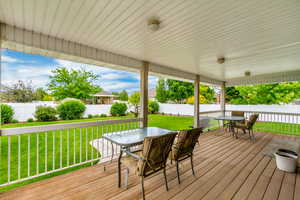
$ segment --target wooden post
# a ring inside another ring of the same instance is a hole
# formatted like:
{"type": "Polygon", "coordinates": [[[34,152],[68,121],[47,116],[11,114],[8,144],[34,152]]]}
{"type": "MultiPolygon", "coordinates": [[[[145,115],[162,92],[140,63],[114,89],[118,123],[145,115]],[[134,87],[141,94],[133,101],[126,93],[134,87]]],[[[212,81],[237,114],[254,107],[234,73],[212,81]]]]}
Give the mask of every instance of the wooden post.
{"type": "Polygon", "coordinates": [[[225,103],[225,82],[224,81],[222,85],[221,86],[220,104],[221,108],[222,115],[225,115],[226,110],[225,103]]]}
{"type": "Polygon", "coordinates": [[[196,75],[196,78],[194,82],[194,124],[194,128],[196,128],[200,127],[199,114],[199,102],[200,104],[199,98],[200,76],[198,75],[196,75]]]}
{"type": "Polygon", "coordinates": [[[140,91],[141,89],[140,96],[140,117],[143,118],[143,119],[140,124],[141,129],[142,128],[147,127],[148,121],[148,79],[149,63],[145,61],[143,63],[143,67],[140,72],[140,91]]]}

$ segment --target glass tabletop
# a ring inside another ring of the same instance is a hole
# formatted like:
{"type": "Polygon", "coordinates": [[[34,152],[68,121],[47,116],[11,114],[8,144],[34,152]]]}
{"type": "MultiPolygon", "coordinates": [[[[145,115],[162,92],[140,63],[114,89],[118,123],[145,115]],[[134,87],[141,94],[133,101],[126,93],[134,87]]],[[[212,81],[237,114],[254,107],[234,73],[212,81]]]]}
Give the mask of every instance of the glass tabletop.
{"type": "Polygon", "coordinates": [[[174,131],[166,129],[162,129],[157,127],[148,127],[144,128],[141,128],[116,132],[105,134],[102,137],[112,142],[113,143],[123,146],[130,146],[142,143],[145,137],[155,136],[159,136],[167,134],[174,131]]]}
{"type": "Polygon", "coordinates": [[[245,117],[235,116],[221,116],[214,118],[217,120],[221,120],[236,121],[240,121],[245,120],[245,117]]]}

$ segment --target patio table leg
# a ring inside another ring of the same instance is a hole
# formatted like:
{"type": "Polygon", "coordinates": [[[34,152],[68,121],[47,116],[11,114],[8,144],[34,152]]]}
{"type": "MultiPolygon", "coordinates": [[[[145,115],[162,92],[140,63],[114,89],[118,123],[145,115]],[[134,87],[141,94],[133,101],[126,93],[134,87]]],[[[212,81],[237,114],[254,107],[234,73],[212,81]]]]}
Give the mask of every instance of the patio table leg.
{"type": "Polygon", "coordinates": [[[121,185],[121,160],[123,152],[122,148],[121,147],[120,152],[118,159],[118,186],[120,189],[121,185]]]}
{"type": "Polygon", "coordinates": [[[112,153],[110,162],[112,163],[114,154],[114,147],[112,141],[111,143],[112,153]]]}

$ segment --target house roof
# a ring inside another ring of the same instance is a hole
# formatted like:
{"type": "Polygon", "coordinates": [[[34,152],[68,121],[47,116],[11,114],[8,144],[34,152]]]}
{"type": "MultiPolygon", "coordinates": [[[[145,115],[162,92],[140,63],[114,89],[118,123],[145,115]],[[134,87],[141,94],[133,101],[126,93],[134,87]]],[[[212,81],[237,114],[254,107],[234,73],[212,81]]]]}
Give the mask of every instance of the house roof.
{"type": "Polygon", "coordinates": [[[114,95],[106,91],[103,91],[99,92],[92,96],[99,97],[116,97],[116,95],[114,95]]]}

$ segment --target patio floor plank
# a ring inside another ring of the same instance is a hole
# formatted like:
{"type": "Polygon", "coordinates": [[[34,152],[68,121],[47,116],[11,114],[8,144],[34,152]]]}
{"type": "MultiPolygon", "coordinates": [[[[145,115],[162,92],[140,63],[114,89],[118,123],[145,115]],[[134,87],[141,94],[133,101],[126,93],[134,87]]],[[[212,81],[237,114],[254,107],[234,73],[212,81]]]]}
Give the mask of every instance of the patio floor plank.
{"type": "MultiPolygon", "coordinates": [[[[189,159],[180,164],[180,170],[181,184],[178,185],[175,165],[168,164],[167,174],[169,189],[168,193],[165,189],[162,172],[145,179],[145,185],[146,199],[170,199],[174,200],[179,199],[202,199],[206,200],[221,199],[288,199],[294,199],[295,200],[300,198],[300,174],[292,174],[283,172],[277,169],[274,161],[269,157],[264,156],[261,152],[264,147],[274,137],[282,137],[265,133],[258,133],[256,142],[252,143],[246,138],[235,139],[226,134],[207,133],[199,137],[200,145],[196,146],[194,158],[194,165],[196,176],[192,176],[189,159]]],[[[115,161],[111,163],[103,163],[51,178],[25,186],[6,192],[0,194],[0,200],[16,200],[21,199],[40,200],[47,199],[56,200],[79,199],[141,199],[139,178],[135,174],[129,173],[129,185],[127,190],[116,186],[117,170],[115,161]],[[106,171],[102,170],[105,164],[106,171]]]]}

